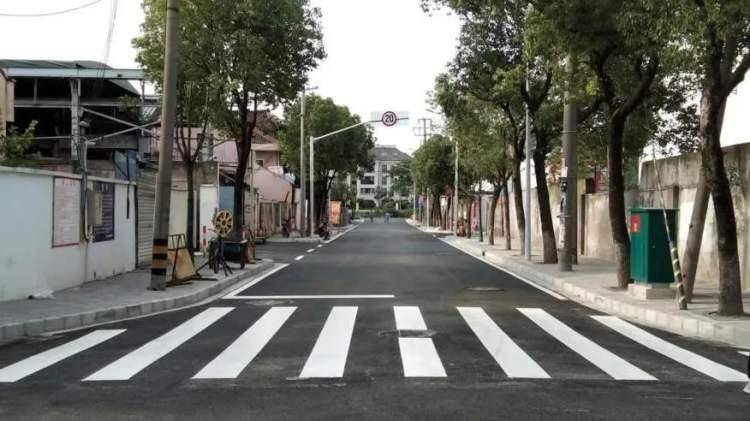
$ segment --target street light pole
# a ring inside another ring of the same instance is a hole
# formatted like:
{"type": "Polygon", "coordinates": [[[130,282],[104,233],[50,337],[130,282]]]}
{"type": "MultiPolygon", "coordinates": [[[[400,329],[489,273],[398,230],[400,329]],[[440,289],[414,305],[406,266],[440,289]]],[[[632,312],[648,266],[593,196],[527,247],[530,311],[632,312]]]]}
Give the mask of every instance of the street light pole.
{"type": "Polygon", "coordinates": [[[455,154],[454,175],[454,196],[452,214],[453,226],[455,235],[458,235],[458,223],[457,218],[458,214],[457,209],[459,202],[459,196],[458,192],[459,186],[459,171],[458,173],[459,156],[458,139],[454,139],[455,154]]]}
{"type": "Polygon", "coordinates": [[[310,202],[310,222],[309,226],[310,230],[310,236],[313,236],[316,228],[317,227],[315,217],[316,217],[315,210],[315,201],[314,178],[314,146],[315,138],[312,136],[310,136],[309,141],[309,152],[310,160],[309,164],[310,202]]]}
{"type": "MultiPolygon", "coordinates": [[[[524,253],[526,256],[527,260],[531,260],[531,214],[531,177],[530,173],[531,169],[531,144],[530,133],[531,135],[529,108],[528,103],[525,106],[525,153],[526,157],[525,168],[525,182],[526,186],[525,201],[525,210],[526,218],[525,231],[524,253]]],[[[526,73],[526,90],[528,91],[529,87],[528,72],[528,67],[526,73]]]]}
{"type": "Polygon", "coordinates": [[[175,120],[177,63],[179,40],[179,0],[168,0],[167,5],[164,74],[162,101],[162,109],[160,137],[159,164],[156,187],[154,226],[150,289],[155,290],[162,290],[166,289],[168,262],[168,246],[171,188],[172,164],[172,152],[175,120]]]}
{"type": "Polygon", "coordinates": [[[307,217],[306,210],[306,191],[305,168],[305,152],[304,148],[305,144],[304,126],[305,106],[305,101],[306,91],[304,86],[301,93],[300,112],[300,190],[299,209],[300,227],[299,225],[300,236],[306,236],[306,221],[307,217]]]}

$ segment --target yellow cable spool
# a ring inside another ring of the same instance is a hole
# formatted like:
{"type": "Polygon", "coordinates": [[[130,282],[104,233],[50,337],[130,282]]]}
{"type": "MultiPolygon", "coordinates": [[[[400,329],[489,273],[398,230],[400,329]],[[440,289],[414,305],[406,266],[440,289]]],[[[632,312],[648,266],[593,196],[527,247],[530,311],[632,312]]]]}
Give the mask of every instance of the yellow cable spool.
{"type": "Polygon", "coordinates": [[[213,220],[214,229],[218,236],[225,237],[231,230],[233,226],[233,219],[232,214],[228,211],[224,210],[217,213],[213,220]]]}

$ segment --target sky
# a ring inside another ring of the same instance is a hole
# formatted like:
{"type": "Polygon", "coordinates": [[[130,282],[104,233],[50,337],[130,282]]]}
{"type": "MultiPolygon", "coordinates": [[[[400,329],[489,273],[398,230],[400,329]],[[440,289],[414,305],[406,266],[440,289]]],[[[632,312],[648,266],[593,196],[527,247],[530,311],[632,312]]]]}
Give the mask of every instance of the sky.
{"type": "MultiPolygon", "coordinates": [[[[309,85],[318,87],[316,94],[333,98],[336,103],[348,106],[351,111],[368,120],[373,111],[408,111],[411,122],[407,126],[387,128],[380,125],[374,129],[379,144],[395,145],[409,154],[420,145],[412,129],[422,117],[433,118],[437,123],[440,118],[427,112],[426,98],[434,80],[454,55],[459,28],[458,18],[439,11],[430,16],[421,11],[418,0],[311,0],[312,5],[321,9],[325,48],[328,56],[310,76],[309,85]]],[[[143,20],[140,0],[103,0],[97,4],[69,14],[38,18],[18,18],[0,17],[0,58],[15,59],[103,60],[112,67],[133,68],[137,66],[131,40],[139,34],[139,26],[143,20]],[[105,48],[112,6],[116,4],[116,15],[109,56],[105,48]]],[[[1,0],[0,13],[27,14],[60,10],[88,3],[92,0],[1,0]]]]}

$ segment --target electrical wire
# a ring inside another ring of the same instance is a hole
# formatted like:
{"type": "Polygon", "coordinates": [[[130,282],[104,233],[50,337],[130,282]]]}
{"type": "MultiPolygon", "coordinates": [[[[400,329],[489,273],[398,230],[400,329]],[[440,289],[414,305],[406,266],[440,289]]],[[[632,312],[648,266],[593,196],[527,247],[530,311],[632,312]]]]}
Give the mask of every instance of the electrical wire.
{"type": "Polygon", "coordinates": [[[0,12],[0,17],[21,18],[31,18],[46,17],[60,15],[69,13],[81,10],[99,3],[104,0],[94,0],[89,2],[72,8],[49,12],[24,14],[10,13],[0,12]]]}

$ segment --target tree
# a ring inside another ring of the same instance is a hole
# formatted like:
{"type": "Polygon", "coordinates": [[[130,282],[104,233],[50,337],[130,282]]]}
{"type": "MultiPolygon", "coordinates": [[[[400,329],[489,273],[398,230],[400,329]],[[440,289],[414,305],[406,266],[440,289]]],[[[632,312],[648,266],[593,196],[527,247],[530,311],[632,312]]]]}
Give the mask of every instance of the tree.
{"type": "MultiPolygon", "coordinates": [[[[672,28],[676,26],[684,41],[693,47],[694,56],[692,72],[699,80],[701,91],[699,131],[703,169],[695,203],[698,211],[697,220],[705,219],[705,208],[707,204],[706,190],[702,188],[704,181],[712,197],[716,218],[719,264],[719,300],[718,313],[724,315],[742,315],[744,311],[741,292],[741,278],[737,240],[737,226],[730,183],[721,146],[721,130],[725,104],[728,96],[744,79],[750,66],[750,1],[694,0],[690,2],[670,1],[667,13],[661,14],[663,25],[672,28]]],[[[700,243],[694,244],[692,260],[696,266],[700,243]]],[[[695,236],[702,237],[702,222],[699,229],[695,236]]]]}
{"type": "Polygon", "coordinates": [[[23,132],[19,132],[15,126],[10,127],[7,134],[0,132],[0,165],[9,166],[26,166],[32,163],[34,158],[28,151],[33,141],[36,121],[32,121],[29,125],[23,132]]]}
{"type": "MultiPolygon", "coordinates": [[[[188,80],[210,80],[208,93],[217,95],[216,106],[212,106],[211,116],[217,127],[234,139],[237,150],[238,161],[234,179],[234,221],[235,235],[240,235],[244,222],[244,203],[245,179],[248,169],[252,170],[250,159],[253,135],[258,119],[258,106],[274,106],[283,101],[293,99],[304,85],[307,75],[325,55],[322,45],[322,35],[319,25],[320,11],[309,6],[309,0],[193,0],[184,2],[181,8],[183,25],[182,59],[180,65],[186,68],[196,68],[197,74],[191,74],[188,80]]],[[[153,43],[163,43],[163,20],[153,19],[153,43]]],[[[146,0],[148,14],[159,10],[163,14],[163,2],[159,0],[146,0]]],[[[158,62],[154,58],[148,57],[148,62],[158,62]]],[[[197,94],[196,98],[205,100],[205,96],[197,94]]],[[[159,47],[148,50],[158,52],[159,47]]]]}
{"type": "MultiPolygon", "coordinates": [[[[372,169],[374,164],[370,152],[376,143],[370,127],[363,125],[315,143],[315,191],[309,194],[315,194],[316,205],[315,215],[321,215],[325,209],[328,192],[337,176],[347,174],[356,174],[363,169],[368,171],[372,169]]],[[[316,95],[311,95],[306,98],[305,109],[305,132],[313,136],[326,134],[361,122],[360,117],[352,114],[347,107],[335,104],[331,98],[322,98],[316,95]]],[[[298,100],[286,107],[279,138],[285,165],[299,174],[299,136],[300,104],[298,100]]]]}
{"type": "MultiPolygon", "coordinates": [[[[208,123],[215,117],[211,111],[221,105],[224,83],[218,79],[213,70],[211,52],[216,46],[217,37],[207,32],[203,27],[206,11],[216,2],[207,0],[196,0],[182,3],[180,11],[180,43],[179,47],[176,104],[175,140],[177,152],[185,166],[187,185],[187,224],[186,229],[187,247],[192,257],[195,246],[195,165],[201,154],[206,140],[208,123]]],[[[141,27],[141,35],[133,40],[133,45],[137,50],[136,58],[150,82],[154,83],[158,92],[162,91],[163,75],[165,19],[166,11],[162,0],[144,0],[143,5],[145,19],[141,27]]]]}
{"type": "Polygon", "coordinates": [[[440,198],[447,190],[451,190],[453,174],[454,157],[452,144],[447,137],[440,135],[433,135],[415,151],[412,161],[412,175],[417,185],[417,191],[424,192],[432,196],[432,207],[429,211],[429,224],[438,221],[441,226],[445,226],[445,221],[440,209],[440,198]]]}
{"type": "Polygon", "coordinates": [[[411,159],[406,159],[392,166],[390,173],[392,177],[392,190],[398,193],[402,197],[410,196],[409,195],[413,188],[413,180],[411,172],[411,159]]]}

